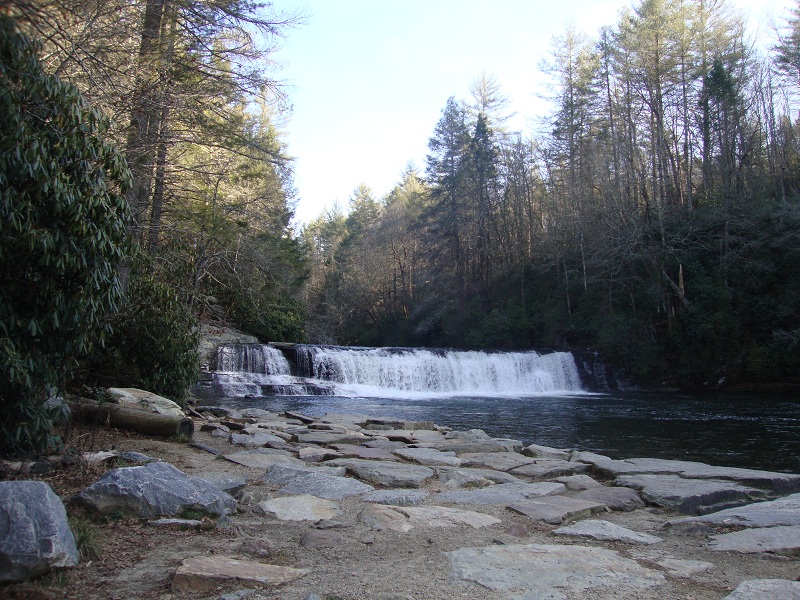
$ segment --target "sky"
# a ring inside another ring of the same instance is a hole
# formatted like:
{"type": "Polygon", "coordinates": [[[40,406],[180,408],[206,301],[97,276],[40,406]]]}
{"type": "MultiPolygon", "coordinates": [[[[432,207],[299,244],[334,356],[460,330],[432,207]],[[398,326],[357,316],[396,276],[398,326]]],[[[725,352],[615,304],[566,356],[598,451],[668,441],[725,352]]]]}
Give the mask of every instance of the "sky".
{"type": "MultiPolygon", "coordinates": [[[[271,76],[281,82],[292,110],[282,127],[289,155],[293,157],[297,197],[295,224],[308,223],[336,203],[346,212],[352,193],[362,182],[370,187],[378,200],[394,188],[410,161],[423,173],[428,142],[449,97],[468,101],[470,84],[485,73],[495,79],[517,115],[510,124],[513,129],[527,132],[548,109],[545,100],[547,78],[539,68],[552,47],[553,37],[562,34],[569,22],[594,39],[603,25],[614,26],[621,11],[634,3],[630,0],[280,0],[273,4],[278,10],[305,15],[304,23],[290,30],[272,58],[276,65],[271,76]]],[[[748,19],[748,30],[765,48],[772,44],[773,23],[781,24],[795,0],[732,0],[748,19]]]]}

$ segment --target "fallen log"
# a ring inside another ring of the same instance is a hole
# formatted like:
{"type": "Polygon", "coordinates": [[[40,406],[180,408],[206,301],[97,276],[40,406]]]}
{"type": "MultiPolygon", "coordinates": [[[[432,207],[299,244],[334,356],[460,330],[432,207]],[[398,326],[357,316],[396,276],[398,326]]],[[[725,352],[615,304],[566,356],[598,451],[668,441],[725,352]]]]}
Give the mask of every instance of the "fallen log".
{"type": "Polygon", "coordinates": [[[111,397],[100,401],[81,397],[72,397],[68,401],[75,417],[86,423],[104,425],[151,435],[166,437],[181,436],[191,437],[195,431],[192,419],[186,417],[178,405],[169,400],[148,392],[131,388],[111,388],[111,397]]]}

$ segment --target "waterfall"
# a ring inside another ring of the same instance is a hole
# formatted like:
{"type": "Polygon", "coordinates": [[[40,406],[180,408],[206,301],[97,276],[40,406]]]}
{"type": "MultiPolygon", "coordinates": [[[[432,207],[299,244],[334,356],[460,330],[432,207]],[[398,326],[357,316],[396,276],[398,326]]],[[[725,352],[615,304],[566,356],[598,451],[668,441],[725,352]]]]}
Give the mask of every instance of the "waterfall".
{"type": "Polygon", "coordinates": [[[220,345],[217,350],[214,370],[225,372],[237,372],[254,373],[270,375],[288,375],[292,372],[288,361],[280,350],[268,345],[256,344],[236,344],[234,345],[220,345]]]}
{"type": "Polygon", "coordinates": [[[488,352],[418,349],[328,347],[320,346],[298,346],[297,361],[306,376],[337,383],[361,393],[386,391],[412,393],[459,394],[506,394],[523,395],[547,393],[580,392],[581,388],[580,376],[572,354],[563,352],[540,354],[536,352],[488,352]]]}
{"type": "Polygon", "coordinates": [[[267,395],[292,393],[294,383],[291,376],[291,367],[289,362],[281,351],[269,345],[257,344],[233,344],[218,346],[213,364],[213,372],[209,387],[213,387],[213,395],[228,397],[257,397],[267,395]]]}
{"type": "Polygon", "coordinates": [[[581,379],[572,353],[563,352],[493,352],[406,348],[362,348],[304,345],[287,345],[235,344],[219,346],[211,371],[199,390],[202,396],[255,397],[281,395],[326,395],[383,397],[451,395],[499,396],[525,396],[582,392],[581,379]]]}

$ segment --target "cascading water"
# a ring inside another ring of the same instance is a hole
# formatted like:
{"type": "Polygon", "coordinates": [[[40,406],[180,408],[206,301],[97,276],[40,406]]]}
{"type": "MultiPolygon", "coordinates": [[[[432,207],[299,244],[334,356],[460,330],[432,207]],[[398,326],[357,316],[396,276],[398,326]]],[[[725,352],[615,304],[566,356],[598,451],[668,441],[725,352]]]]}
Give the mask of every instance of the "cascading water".
{"type": "Polygon", "coordinates": [[[273,346],[258,344],[219,345],[213,364],[213,384],[216,394],[231,397],[254,397],[282,392],[281,387],[291,387],[294,383],[291,376],[291,366],[282,352],[273,346]]]}
{"type": "Polygon", "coordinates": [[[214,370],[225,372],[240,372],[257,373],[269,375],[291,375],[291,366],[281,351],[269,345],[255,344],[239,344],[235,345],[223,345],[217,348],[214,370]]]}
{"type": "Polygon", "coordinates": [[[378,397],[464,395],[493,396],[523,396],[582,392],[581,379],[572,354],[563,352],[541,353],[533,352],[487,352],[397,348],[362,348],[302,345],[285,345],[235,344],[219,347],[212,368],[201,394],[237,398],[282,395],[325,395],[378,397]]]}
{"type": "Polygon", "coordinates": [[[563,352],[540,354],[536,352],[488,352],[417,349],[355,348],[309,346],[298,346],[298,364],[303,365],[306,376],[338,383],[339,387],[355,393],[380,395],[386,393],[508,395],[525,395],[549,393],[580,392],[582,383],[572,354],[563,352]]]}

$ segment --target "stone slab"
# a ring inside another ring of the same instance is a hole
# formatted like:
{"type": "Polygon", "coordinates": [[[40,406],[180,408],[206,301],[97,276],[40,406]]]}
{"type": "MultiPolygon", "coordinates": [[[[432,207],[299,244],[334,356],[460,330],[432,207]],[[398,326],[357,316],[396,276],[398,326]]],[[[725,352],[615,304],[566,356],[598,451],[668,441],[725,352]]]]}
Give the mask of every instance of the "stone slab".
{"type": "Polygon", "coordinates": [[[428,467],[417,465],[357,459],[336,459],[327,463],[329,466],[344,467],[358,478],[373,484],[391,488],[419,488],[427,480],[434,476],[434,471],[428,467]]]}
{"type": "Polygon", "coordinates": [[[549,482],[531,483],[519,482],[517,483],[500,484],[476,490],[461,490],[445,492],[438,495],[437,501],[446,502],[481,505],[488,504],[509,504],[535,497],[561,493],[567,490],[563,484],[549,482]]]}
{"type": "Polygon", "coordinates": [[[515,452],[495,452],[487,453],[483,452],[475,453],[470,452],[458,454],[462,461],[461,465],[465,467],[486,468],[499,471],[508,471],[525,465],[534,463],[536,459],[531,458],[515,452]]]}
{"type": "Polygon", "coordinates": [[[294,479],[279,491],[284,494],[293,495],[308,494],[319,498],[332,499],[340,499],[375,491],[373,486],[352,478],[315,473],[309,473],[294,479]]]}
{"type": "Polygon", "coordinates": [[[535,462],[511,469],[509,472],[515,476],[526,477],[536,479],[545,479],[563,476],[581,474],[585,474],[591,469],[591,465],[583,463],[552,459],[535,459],[535,462]]]}
{"type": "Polygon", "coordinates": [[[578,474],[580,475],[573,475],[554,478],[556,482],[563,483],[569,490],[576,491],[583,491],[588,489],[604,487],[602,484],[591,477],[587,475],[578,474]]]}
{"type": "Polygon", "coordinates": [[[672,474],[691,479],[710,479],[734,481],[746,486],[758,487],[780,494],[787,494],[800,491],[800,475],[739,468],[714,466],[699,462],[648,458],[634,458],[623,460],[615,460],[605,457],[588,453],[578,453],[578,460],[590,462],[600,474],[610,477],[637,474],[672,474]]]}
{"type": "Polygon", "coordinates": [[[438,506],[414,507],[404,507],[373,504],[366,507],[359,515],[359,521],[377,530],[389,530],[401,532],[406,532],[412,529],[429,529],[460,526],[470,526],[476,529],[501,523],[500,519],[482,513],[438,506]]]}
{"type": "Polygon", "coordinates": [[[509,473],[492,469],[467,467],[450,468],[448,467],[438,467],[436,470],[441,481],[446,481],[452,476],[449,474],[460,474],[466,478],[477,478],[489,480],[490,482],[499,484],[508,483],[521,483],[520,479],[509,473]]]}
{"type": "Polygon", "coordinates": [[[414,421],[402,420],[389,417],[366,417],[362,425],[366,428],[380,428],[386,430],[397,429],[415,431],[413,430],[436,431],[436,425],[431,421],[414,421]]]}
{"type": "Polygon", "coordinates": [[[606,505],[609,509],[617,511],[630,511],[644,507],[644,503],[638,492],[632,488],[622,487],[610,487],[603,486],[599,487],[593,487],[580,492],[575,497],[580,499],[602,503],[606,505]]]}
{"type": "Polygon", "coordinates": [[[555,535],[561,535],[575,537],[584,537],[602,541],[617,541],[635,544],[657,544],[663,542],[661,538],[649,534],[637,532],[604,520],[594,519],[588,519],[551,531],[555,535]]]}
{"type": "MultiPolygon", "coordinates": [[[[398,461],[398,457],[387,449],[362,446],[351,444],[334,444],[330,446],[334,448],[345,458],[357,458],[371,460],[398,461]]],[[[370,444],[375,443],[370,441],[370,444]]],[[[406,447],[401,444],[401,447],[406,447]]]]}
{"type": "Polygon", "coordinates": [[[709,547],[716,551],[728,551],[744,553],[771,553],[792,556],[800,555],[800,526],[795,525],[750,529],[711,536],[709,547]]]}
{"type": "Polygon", "coordinates": [[[605,504],[563,496],[555,495],[529,499],[507,505],[508,509],[526,516],[536,521],[543,521],[550,524],[559,524],[576,519],[586,518],[605,509],[605,504]]]}
{"type": "Polygon", "coordinates": [[[437,470],[439,481],[443,482],[445,487],[449,489],[480,488],[494,485],[494,482],[476,473],[454,468],[445,470],[437,470]]]}
{"type": "Polygon", "coordinates": [[[398,512],[406,516],[413,527],[420,528],[433,528],[450,527],[466,525],[476,529],[501,523],[500,519],[483,513],[439,506],[421,506],[419,507],[392,507],[398,512]]]}
{"type": "Polygon", "coordinates": [[[309,569],[299,569],[231,558],[223,556],[202,556],[185,559],[177,569],[172,582],[172,589],[181,592],[197,592],[212,591],[219,586],[233,583],[246,585],[269,586],[281,585],[300,578],[311,572],[309,569]]]}
{"type": "Polygon", "coordinates": [[[575,598],[628,598],[659,597],[654,589],[665,582],[664,573],[644,567],[612,550],[574,545],[552,545],[530,544],[464,548],[448,553],[452,578],[478,584],[505,598],[564,600],[575,598]]]}
{"type": "Polygon", "coordinates": [[[358,444],[370,438],[358,432],[341,433],[321,431],[312,431],[304,434],[300,434],[296,436],[298,443],[323,445],[344,444],[358,444]]]}
{"type": "Polygon", "coordinates": [[[733,481],[712,479],[688,479],[672,474],[657,475],[651,474],[622,475],[614,481],[614,485],[628,487],[639,490],[644,501],[658,506],[673,508],[684,514],[694,515],[707,513],[748,503],[765,496],[765,491],[745,486],[733,481]]]}
{"type": "Polygon", "coordinates": [[[461,465],[461,459],[456,456],[454,452],[445,452],[430,448],[406,448],[394,450],[393,453],[402,458],[427,466],[446,466],[457,467],[461,465]]]}
{"type": "Polygon", "coordinates": [[[535,458],[539,458],[563,460],[570,460],[571,451],[534,444],[530,445],[525,447],[521,452],[523,454],[535,458]]]}
{"type": "Polygon", "coordinates": [[[225,459],[231,462],[255,469],[266,469],[275,464],[292,464],[300,466],[304,465],[303,461],[296,458],[286,451],[273,449],[260,448],[258,449],[241,451],[224,455],[225,459]]]}
{"type": "Polygon", "coordinates": [[[705,561],[682,559],[668,557],[657,561],[656,564],[663,568],[673,577],[681,579],[691,579],[716,568],[715,564],[705,561]]]}
{"type": "Polygon", "coordinates": [[[416,444],[420,446],[431,447],[444,451],[452,451],[460,455],[467,453],[494,453],[517,452],[522,449],[522,445],[519,441],[509,440],[491,439],[471,441],[466,439],[446,439],[440,442],[420,442],[416,444]]]}
{"type": "Polygon", "coordinates": [[[341,512],[338,504],[332,501],[308,495],[281,497],[263,501],[257,504],[265,513],[272,514],[278,519],[284,521],[318,521],[322,519],[331,519],[341,512]]]}
{"type": "Polygon", "coordinates": [[[251,448],[265,447],[271,445],[285,446],[285,441],[281,438],[277,436],[262,432],[257,432],[253,433],[230,433],[230,444],[251,448]]]}
{"type": "Polygon", "coordinates": [[[364,494],[361,499],[366,502],[396,506],[415,506],[424,502],[430,496],[428,491],[417,489],[393,489],[391,490],[377,490],[364,494]]]}
{"type": "Polygon", "coordinates": [[[286,485],[298,478],[313,474],[321,474],[331,476],[344,476],[346,472],[345,467],[313,467],[303,464],[274,464],[269,467],[261,480],[276,485],[286,485]]]}
{"type": "Polygon", "coordinates": [[[728,509],[700,516],[672,520],[668,522],[666,526],[678,526],[698,522],[722,526],[769,527],[784,525],[800,525],[800,494],[794,494],[772,501],[758,502],[728,509]]]}
{"type": "Polygon", "coordinates": [[[775,579],[758,579],[756,580],[748,580],[741,582],[733,592],[725,597],[724,600],[761,600],[770,599],[793,600],[800,600],[800,582],[798,581],[775,579]]]}

